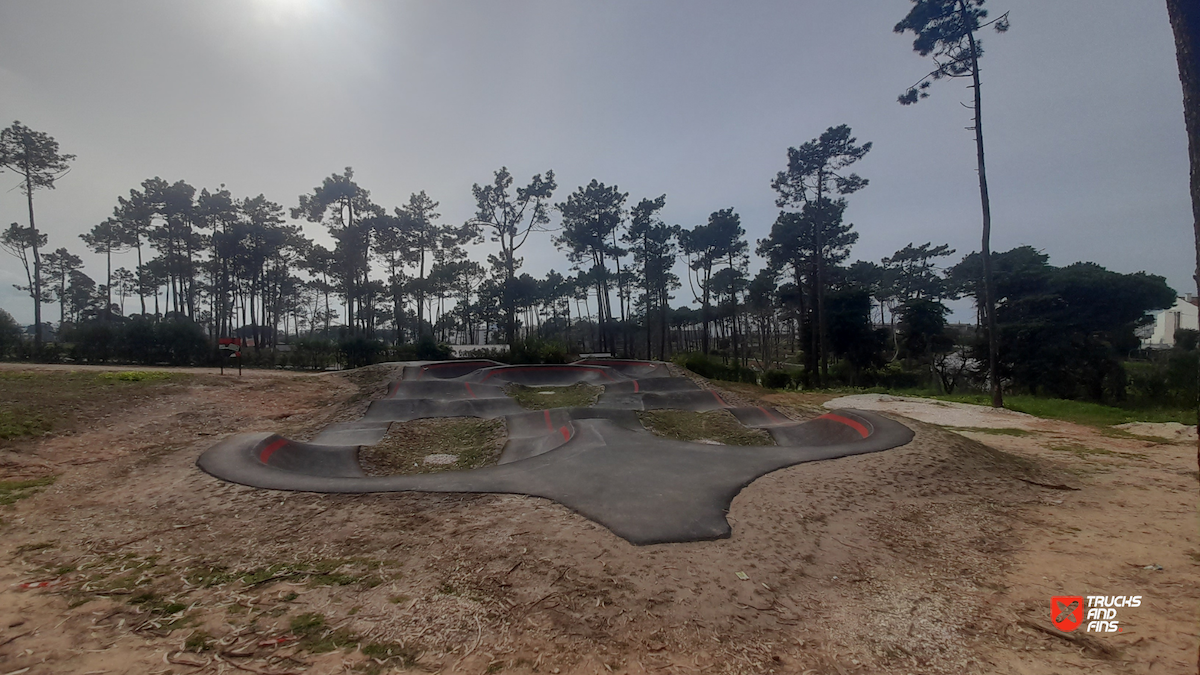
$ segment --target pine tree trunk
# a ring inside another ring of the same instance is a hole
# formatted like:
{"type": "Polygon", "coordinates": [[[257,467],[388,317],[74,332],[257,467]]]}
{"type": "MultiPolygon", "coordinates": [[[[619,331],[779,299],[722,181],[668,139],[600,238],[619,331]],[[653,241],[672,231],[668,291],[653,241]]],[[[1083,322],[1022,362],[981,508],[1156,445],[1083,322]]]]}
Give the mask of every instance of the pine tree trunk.
{"type": "MultiPolygon", "coordinates": [[[[1176,45],[1178,69],[1182,87],[1185,126],[1187,131],[1190,169],[1190,193],[1192,202],[1194,241],[1196,249],[1197,263],[1194,278],[1197,285],[1197,295],[1200,296],[1200,50],[1200,8],[1194,0],[1167,0],[1167,7],[1176,45]]],[[[1200,441],[1197,450],[1197,463],[1200,467],[1200,441]]],[[[1196,405],[1200,415],[1200,399],[1196,405]]],[[[1198,669],[1200,669],[1200,653],[1198,653],[1198,669]]],[[[1200,383],[1200,370],[1197,374],[1200,383]]]]}
{"type": "Polygon", "coordinates": [[[31,236],[31,240],[34,263],[34,276],[32,286],[35,310],[34,314],[35,322],[35,353],[40,357],[43,343],[41,312],[42,282],[41,261],[38,240],[38,232],[35,226],[33,201],[32,194],[33,190],[31,170],[28,159],[29,149],[27,143],[25,152],[26,158],[25,169],[27,199],[31,236]]]}
{"type": "Polygon", "coordinates": [[[981,107],[981,95],[977,47],[973,33],[968,31],[967,35],[972,53],[972,85],[974,96],[974,124],[982,215],[982,235],[981,256],[983,265],[985,318],[988,341],[989,378],[993,408],[1003,408],[1003,398],[998,367],[998,339],[995,316],[995,293],[990,250],[991,216],[985,165],[981,107]]]}

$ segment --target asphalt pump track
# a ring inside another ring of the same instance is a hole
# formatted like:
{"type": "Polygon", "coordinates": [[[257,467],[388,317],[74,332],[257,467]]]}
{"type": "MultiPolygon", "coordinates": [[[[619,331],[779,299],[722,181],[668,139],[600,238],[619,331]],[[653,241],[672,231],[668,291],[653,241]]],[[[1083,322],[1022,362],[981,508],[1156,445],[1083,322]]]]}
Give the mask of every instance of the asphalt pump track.
{"type": "Polygon", "coordinates": [[[201,454],[196,464],[219,479],[259,488],[327,493],[366,493],[412,491],[446,493],[507,493],[542,497],[558,502],[638,545],[720,539],[732,534],[726,515],[734,496],[758,477],[791,465],[881,451],[910,443],[914,432],[896,421],[865,411],[839,410],[799,423],[771,408],[730,406],[715,390],[703,389],[686,378],[672,377],[664,363],[604,359],[560,365],[505,365],[485,360],[405,364],[385,398],[373,401],[361,421],[330,425],[310,442],[294,441],[269,432],[234,435],[201,454]],[[505,418],[509,436],[496,465],[465,471],[373,477],[365,475],[357,460],[360,446],[377,444],[392,423],[424,418],[459,417],[505,418]],[[727,410],[747,427],[767,430],[776,446],[727,446],[672,440],[654,436],[642,426],[636,411],[654,409],[727,410]],[[605,387],[594,407],[528,411],[504,393],[505,385],[566,386],[580,381],[605,387]]]}

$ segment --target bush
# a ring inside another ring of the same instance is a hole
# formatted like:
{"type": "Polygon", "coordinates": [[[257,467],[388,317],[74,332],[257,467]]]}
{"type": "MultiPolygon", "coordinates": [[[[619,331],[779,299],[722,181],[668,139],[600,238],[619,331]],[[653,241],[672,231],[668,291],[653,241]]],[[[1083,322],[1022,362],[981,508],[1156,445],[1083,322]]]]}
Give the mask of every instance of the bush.
{"type": "Polygon", "coordinates": [[[20,327],[12,316],[4,310],[0,308],[0,359],[13,358],[17,357],[21,351],[22,332],[20,327]]]}
{"type": "Polygon", "coordinates": [[[1200,352],[1180,349],[1176,347],[1165,354],[1158,354],[1150,362],[1126,362],[1123,369],[1128,383],[1126,405],[1139,408],[1162,407],[1193,409],[1196,405],[1198,392],[1197,373],[1200,366],[1200,352]]]}
{"type": "Polygon", "coordinates": [[[673,362],[703,377],[710,379],[758,384],[758,374],[756,370],[741,367],[738,363],[728,365],[697,352],[678,354],[673,358],[673,362]]]}
{"type": "Polygon", "coordinates": [[[515,343],[507,355],[492,357],[513,364],[557,364],[566,363],[570,360],[566,347],[556,341],[546,341],[535,337],[531,337],[515,343]]]}
{"type": "Polygon", "coordinates": [[[357,368],[375,363],[377,355],[387,350],[382,341],[369,339],[363,336],[355,336],[339,341],[339,351],[347,368],[357,368]]]}
{"type": "Polygon", "coordinates": [[[204,329],[193,321],[184,317],[172,317],[159,322],[156,327],[156,336],[161,353],[159,357],[175,365],[193,365],[204,363],[209,357],[209,343],[204,329]]]}
{"type": "Polygon", "coordinates": [[[436,343],[431,336],[425,335],[420,340],[416,346],[415,352],[416,360],[446,360],[451,358],[453,351],[448,345],[436,343]]]}
{"type": "Polygon", "coordinates": [[[763,373],[762,380],[762,386],[767,388],[776,389],[782,389],[787,388],[792,385],[793,379],[791,373],[783,370],[768,370],[763,373]]]}
{"type": "Polygon", "coordinates": [[[61,336],[71,342],[70,355],[73,360],[100,363],[107,361],[115,356],[119,327],[99,321],[91,321],[80,324],[72,330],[62,332],[61,336]]]}
{"type": "Polygon", "coordinates": [[[338,345],[332,340],[316,337],[305,337],[295,340],[292,344],[292,351],[289,355],[288,361],[290,366],[297,368],[315,370],[323,370],[336,363],[339,350],[338,345]]]}

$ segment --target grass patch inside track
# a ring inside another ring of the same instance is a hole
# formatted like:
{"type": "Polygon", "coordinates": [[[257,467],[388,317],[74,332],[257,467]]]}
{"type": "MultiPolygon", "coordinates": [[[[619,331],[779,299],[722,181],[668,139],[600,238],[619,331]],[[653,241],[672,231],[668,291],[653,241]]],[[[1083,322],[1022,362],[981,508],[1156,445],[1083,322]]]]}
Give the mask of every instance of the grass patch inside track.
{"type": "Polygon", "coordinates": [[[504,422],[500,419],[487,420],[475,418],[460,417],[427,419],[393,423],[380,443],[360,449],[358,460],[364,472],[371,476],[430,473],[478,468],[496,463],[507,438],[504,422]],[[452,461],[442,464],[427,462],[426,458],[432,455],[452,456],[452,461]]]}
{"type": "Polygon", "coordinates": [[[775,445],[774,441],[766,430],[744,427],[729,411],[717,410],[702,412],[671,410],[652,410],[638,413],[640,419],[647,430],[658,436],[677,440],[702,442],[706,441],[726,445],[752,446],[775,445]]]}
{"type": "Polygon", "coordinates": [[[589,407],[595,404],[603,388],[583,383],[577,383],[569,386],[537,386],[533,387],[517,384],[511,385],[505,390],[508,395],[517,401],[519,405],[529,410],[540,410],[569,407],[589,407]]]}

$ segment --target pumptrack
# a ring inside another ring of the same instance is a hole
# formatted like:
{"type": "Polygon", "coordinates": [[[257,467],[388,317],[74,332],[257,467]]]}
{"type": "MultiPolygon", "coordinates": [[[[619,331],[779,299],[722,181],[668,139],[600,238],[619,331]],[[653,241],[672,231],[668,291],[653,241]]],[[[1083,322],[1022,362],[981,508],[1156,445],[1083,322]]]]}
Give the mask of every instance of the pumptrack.
{"type": "Polygon", "coordinates": [[[671,377],[665,363],[605,359],[558,365],[506,365],[484,360],[405,364],[385,398],[373,401],[361,421],[330,425],[310,442],[293,441],[273,433],[240,434],[224,440],[198,457],[198,467],[219,479],[259,488],[330,493],[362,493],[412,491],[452,493],[509,493],[549,498],[610,529],[635,545],[718,539],[732,534],[726,515],[737,492],[760,476],[793,465],[885,450],[909,443],[914,433],[899,422],[861,410],[838,410],[804,422],[793,421],[771,407],[733,407],[714,390],[702,389],[686,378],[671,377]],[[496,465],[467,471],[375,477],[365,475],[358,462],[359,447],[378,443],[393,422],[455,416],[505,419],[509,436],[496,465]],[[645,431],[635,411],[666,408],[696,411],[726,409],[747,427],[767,430],[776,446],[724,446],[663,439],[645,431]],[[564,386],[582,382],[605,386],[595,407],[527,411],[505,394],[504,385],[564,386]]]}

